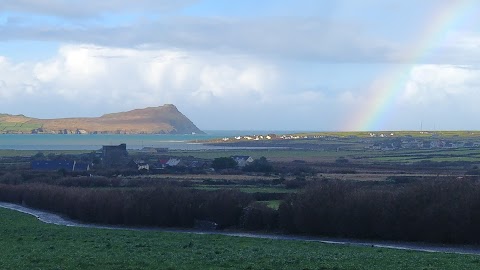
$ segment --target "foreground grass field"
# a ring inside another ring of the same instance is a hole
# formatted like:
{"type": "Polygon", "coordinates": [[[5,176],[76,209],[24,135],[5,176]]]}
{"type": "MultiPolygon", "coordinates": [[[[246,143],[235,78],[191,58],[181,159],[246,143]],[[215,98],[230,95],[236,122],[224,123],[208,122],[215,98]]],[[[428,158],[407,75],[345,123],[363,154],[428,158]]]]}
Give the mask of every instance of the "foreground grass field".
{"type": "Polygon", "coordinates": [[[480,256],[430,253],[323,244],[311,242],[253,239],[213,235],[198,235],[179,233],[94,229],[65,227],[41,223],[31,216],[0,208],[0,269],[480,269],[480,256]]]}

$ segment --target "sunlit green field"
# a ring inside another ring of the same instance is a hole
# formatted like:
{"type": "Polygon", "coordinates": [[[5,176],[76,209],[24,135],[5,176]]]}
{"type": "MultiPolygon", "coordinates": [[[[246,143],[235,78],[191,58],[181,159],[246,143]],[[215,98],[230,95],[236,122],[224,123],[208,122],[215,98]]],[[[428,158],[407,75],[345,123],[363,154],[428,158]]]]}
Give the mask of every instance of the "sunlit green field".
{"type": "Polygon", "coordinates": [[[383,269],[480,269],[480,256],[431,253],[336,245],[297,241],[256,239],[211,235],[199,235],[180,233],[95,229],[66,227],[41,223],[31,216],[0,208],[0,269],[383,269]]]}
{"type": "MultiPolygon", "coordinates": [[[[164,154],[170,156],[192,156],[196,158],[211,159],[222,157],[238,155],[248,155],[254,158],[259,158],[263,156],[269,159],[309,160],[334,161],[340,157],[344,157],[348,158],[352,161],[365,162],[371,160],[371,161],[412,162],[424,160],[437,161],[476,161],[480,160],[480,149],[454,149],[440,150],[436,149],[430,150],[402,150],[385,152],[379,151],[357,151],[353,150],[331,151],[299,150],[271,149],[269,150],[203,150],[189,151],[183,150],[171,151],[164,154]]],[[[0,157],[24,156],[25,157],[32,156],[40,152],[36,150],[22,150],[0,149],[0,157]]],[[[88,150],[42,150],[45,156],[50,153],[59,154],[79,154],[92,152],[88,150]]],[[[129,151],[134,155],[139,151],[129,151]]]]}
{"type": "Polygon", "coordinates": [[[263,156],[269,158],[288,157],[294,159],[300,159],[308,157],[340,156],[343,154],[347,154],[350,152],[345,152],[341,153],[324,151],[297,150],[284,149],[263,149],[259,150],[219,150],[197,151],[172,151],[167,154],[177,156],[193,156],[199,158],[211,159],[221,157],[240,155],[248,155],[254,158],[259,158],[263,156]]]}
{"type": "Polygon", "coordinates": [[[37,123],[23,122],[16,122],[18,123],[12,122],[0,122],[0,132],[12,131],[19,132],[25,132],[29,133],[34,129],[40,128],[42,126],[41,125],[37,123]]]}
{"type": "Polygon", "coordinates": [[[264,203],[269,207],[273,209],[278,210],[279,207],[282,201],[280,200],[272,200],[268,201],[264,201],[260,203],[264,203]]]}

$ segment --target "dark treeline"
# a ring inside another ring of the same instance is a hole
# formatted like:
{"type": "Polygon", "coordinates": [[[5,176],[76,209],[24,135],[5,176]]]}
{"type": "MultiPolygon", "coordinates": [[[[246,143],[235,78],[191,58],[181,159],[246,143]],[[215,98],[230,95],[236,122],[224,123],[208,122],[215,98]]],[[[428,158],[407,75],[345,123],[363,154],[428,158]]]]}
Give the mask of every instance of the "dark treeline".
{"type": "Polygon", "coordinates": [[[166,185],[161,187],[138,189],[96,189],[72,187],[65,187],[42,184],[8,185],[0,184],[0,200],[3,201],[21,204],[31,207],[63,214],[71,218],[87,222],[113,224],[178,227],[193,227],[195,220],[207,220],[217,223],[220,227],[229,227],[238,225],[244,209],[253,201],[250,195],[233,190],[203,191],[166,185]]]}
{"type": "Polygon", "coordinates": [[[472,180],[438,180],[423,182],[419,181],[403,185],[379,185],[373,186],[337,181],[327,181],[307,188],[305,192],[291,196],[280,205],[279,212],[280,226],[291,233],[299,233],[345,237],[411,241],[419,241],[449,243],[463,243],[480,244],[480,183],[472,180]]]}
{"type": "Polygon", "coordinates": [[[255,196],[232,190],[205,191],[167,184],[160,186],[129,189],[109,188],[85,188],[33,183],[13,185],[0,184],[0,200],[61,213],[71,218],[87,222],[150,226],[193,227],[196,220],[204,220],[216,222],[220,228],[232,227],[250,230],[275,230],[280,229],[287,232],[314,235],[393,240],[480,244],[480,181],[468,179],[451,179],[449,180],[427,180],[404,183],[380,182],[382,183],[323,180],[308,185],[303,192],[287,196],[280,205],[278,210],[271,209],[263,203],[255,201],[255,196]]]}

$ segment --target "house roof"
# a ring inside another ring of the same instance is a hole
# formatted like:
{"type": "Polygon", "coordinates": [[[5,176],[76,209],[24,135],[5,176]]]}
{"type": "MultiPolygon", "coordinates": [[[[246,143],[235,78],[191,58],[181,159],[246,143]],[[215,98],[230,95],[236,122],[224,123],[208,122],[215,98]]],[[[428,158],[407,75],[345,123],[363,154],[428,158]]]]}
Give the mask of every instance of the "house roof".
{"type": "Polygon", "coordinates": [[[32,161],[31,164],[31,169],[34,170],[40,170],[55,171],[63,169],[67,171],[85,171],[89,170],[89,164],[87,163],[81,163],[73,161],[60,160],[60,161],[41,160],[39,161],[32,161]]]}
{"type": "Polygon", "coordinates": [[[168,164],[166,163],[170,160],[168,159],[159,159],[159,164],[163,165],[168,164]]]}
{"type": "Polygon", "coordinates": [[[68,171],[72,171],[74,162],[72,161],[48,161],[42,160],[40,161],[32,161],[31,164],[31,169],[34,170],[50,170],[52,171],[64,169],[68,171]]]}

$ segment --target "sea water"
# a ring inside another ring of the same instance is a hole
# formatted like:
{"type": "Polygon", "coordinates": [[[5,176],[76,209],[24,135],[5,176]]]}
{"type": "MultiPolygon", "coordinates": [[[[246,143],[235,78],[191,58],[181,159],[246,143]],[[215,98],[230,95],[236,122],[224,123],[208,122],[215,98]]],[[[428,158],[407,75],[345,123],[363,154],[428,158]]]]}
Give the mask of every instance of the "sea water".
{"type": "Polygon", "coordinates": [[[0,134],[0,149],[25,150],[96,150],[101,149],[103,145],[118,145],[122,143],[127,144],[127,149],[140,149],[147,147],[168,148],[174,150],[186,150],[221,149],[227,148],[218,146],[204,145],[201,141],[246,135],[275,133],[276,134],[284,134],[290,132],[272,131],[206,131],[206,134],[187,134],[183,135],[157,134],[137,134],[133,135],[115,134],[0,134]]]}

